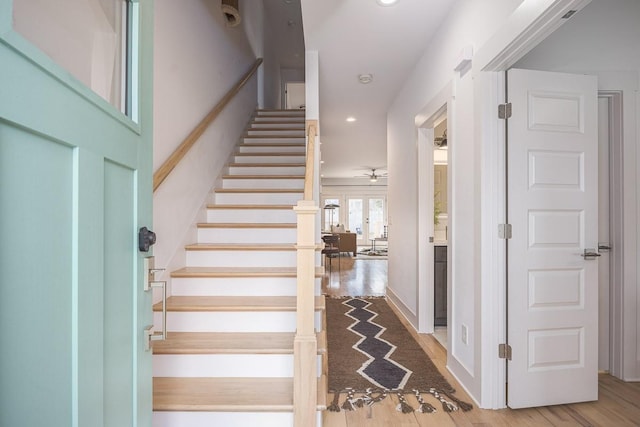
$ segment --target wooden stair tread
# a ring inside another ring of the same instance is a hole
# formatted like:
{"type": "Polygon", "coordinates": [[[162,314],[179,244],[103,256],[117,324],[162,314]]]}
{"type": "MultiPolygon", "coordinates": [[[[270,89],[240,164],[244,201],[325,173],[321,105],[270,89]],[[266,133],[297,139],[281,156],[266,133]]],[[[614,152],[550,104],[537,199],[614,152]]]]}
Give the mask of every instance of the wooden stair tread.
{"type": "MultiPolygon", "coordinates": [[[[266,333],[250,332],[169,332],[166,341],[152,341],[153,354],[293,354],[295,332],[270,332],[266,333]]],[[[318,354],[326,353],[326,335],[323,331],[317,334],[318,346],[318,354]]]]}
{"type": "Polygon", "coordinates": [[[305,191],[302,189],[295,189],[268,188],[264,189],[260,188],[241,188],[237,189],[233,188],[218,188],[214,190],[217,193],[277,193],[275,194],[284,193],[302,193],[305,191]]]}
{"type": "Polygon", "coordinates": [[[299,135],[274,135],[268,134],[266,135],[244,135],[245,140],[246,139],[250,139],[254,138],[259,139],[286,139],[290,138],[301,139],[306,137],[303,135],[297,136],[299,135]]]}
{"type": "Polygon", "coordinates": [[[297,115],[304,116],[306,109],[302,108],[297,109],[267,108],[256,108],[256,113],[266,112],[267,113],[276,112],[289,113],[297,115]]]}
{"type": "Polygon", "coordinates": [[[279,117],[280,120],[261,121],[257,121],[253,122],[250,128],[251,130],[262,129],[269,129],[272,127],[268,127],[256,126],[257,125],[261,125],[265,124],[272,125],[282,125],[297,126],[293,129],[305,129],[305,122],[298,120],[290,120],[290,117],[279,117]]]}
{"type": "MultiPolygon", "coordinates": [[[[185,250],[227,250],[250,251],[261,251],[265,250],[276,251],[292,251],[296,250],[296,245],[293,243],[214,243],[216,244],[208,243],[193,243],[195,244],[186,245],[185,250]]],[[[322,245],[317,245],[316,250],[322,249],[322,245]]]]}
{"type": "Polygon", "coordinates": [[[305,163],[229,163],[228,166],[231,167],[305,167],[305,163]]]}
{"type": "MultiPolygon", "coordinates": [[[[292,311],[296,311],[296,296],[184,296],[172,296],[166,299],[167,305],[167,311],[176,312],[185,312],[244,311],[261,312],[292,311]]],[[[315,306],[316,310],[324,310],[325,306],[324,296],[315,296],[315,306]]],[[[153,311],[162,311],[162,303],[160,302],[153,305],[153,311]]]]}
{"type": "Polygon", "coordinates": [[[247,175],[223,175],[222,179],[253,179],[255,180],[260,179],[303,179],[306,177],[303,175],[247,175]]]}
{"type": "MultiPolygon", "coordinates": [[[[297,271],[296,267],[184,267],[171,273],[171,278],[194,278],[235,277],[281,277],[286,278],[293,277],[297,277],[297,271]]],[[[316,277],[322,277],[323,273],[323,267],[316,267],[316,277]]]]}
{"type": "Polygon", "coordinates": [[[260,188],[215,188],[213,193],[224,194],[297,194],[299,193],[301,194],[305,191],[301,188],[260,188]]]}
{"type": "Polygon", "coordinates": [[[209,204],[206,209],[242,209],[259,210],[263,209],[268,210],[292,210],[294,207],[294,205],[258,205],[236,204],[229,204],[221,205],[209,204]]]}
{"type": "MultiPolygon", "coordinates": [[[[305,132],[304,123],[300,122],[292,122],[288,124],[291,126],[275,127],[276,126],[263,127],[255,127],[253,126],[248,129],[249,132],[259,132],[263,131],[272,132],[281,132],[279,131],[289,132],[293,131],[300,132],[305,132]]],[[[270,122],[270,125],[282,125],[287,123],[270,122]]]]}
{"type": "Polygon", "coordinates": [[[301,152],[300,153],[292,152],[260,152],[252,153],[242,152],[238,152],[233,155],[239,157],[306,157],[305,153],[301,152]]]}
{"type": "Polygon", "coordinates": [[[238,147],[249,147],[253,148],[258,147],[269,148],[274,147],[272,148],[281,147],[298,147],[303,148],[307,145],[303,142],[283,142],[279,143],[275,142],[267,143],[258,143],[246,142],[239,145],[238,147]]]}
{"type": "MultiPolygon", "coordinates": [[[[198,378],[158,377],[153,379],[153,411],[213,411],[236,412],[289,412],[293,410],[293,380],[289,378],[198,378]]],[[[326,387],[322,385],[324,381],[318,380],[318,410],[326,410],[326,387]]]]}
{"type": "Polygon", "coordinates": [[[306,117],[304,110],[257,110],[257,114],[254,117],[254,119],[258,119],[267,117],[272,118],[280,117],[286,119],[302,119],[306,117]]]}
{"type": "Polygon", "coordinates": [[[282,228],[289,229],[298,227],[296,223],[198,223],[197,228],[241,228],[245,229],[250,228],[254,229],[261,228],[265,228],[278,229],[282,228]]]}
{"type": "Polygon", "coordinates": [[[305,136],[304,129],[275,129],[271,128],[255,129],[256,128],[247,130],[248,133],[244,134],[243,138],[283,138],[281,137],[292,138],[290,137],[303,139],[305,136]],[[283,134],[280,132],[289,132],[283,134]]]}

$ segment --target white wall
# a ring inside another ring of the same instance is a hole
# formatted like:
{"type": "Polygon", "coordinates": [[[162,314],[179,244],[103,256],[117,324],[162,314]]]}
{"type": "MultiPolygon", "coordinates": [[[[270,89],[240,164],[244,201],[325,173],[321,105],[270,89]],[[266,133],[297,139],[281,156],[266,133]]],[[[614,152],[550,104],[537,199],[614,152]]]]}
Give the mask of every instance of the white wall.
{"type": "MultiPolygon", "coordinates": [[[[221,16],[219,1],[197,0],[186,0],[178,2],[162,1],[155,5],[154,78],[154,169],[155,171],[198,123],[251,66],[255,60],[254,51],[259,51],[261,43],[259,31],[251,34],[250,44],[242,26],[227,28],[221,16]]],[[[183,245],[195,241],[194,221],[201,220],[204,214],[203,203],[244,130],[257,103],[257,84],[255,76],[217,118],[187,155],[154,194],[154,230],[159,237],[154,250],[157,267],[167,267],[168,271],[184,265],[183,245]]],[[[258,19],[255,24],[259,26],[260,6],[257,2],[245,2],[244,12],[258,19]],[[257,9],[246,10],[251,6],[257,9]]]]}
{"type": "Polygon", "coordinates": [[[453,71],[462,48],[471,45],[476,52],[507,19],[520,4],[522,0],[498,0],[484,1],[462,0],[454,8],[430,42],[388,113],[387,127],[389,224],[389,295],[400,307],[411,322],[417,327],[417,260],[418,248],[417,234],[417,142],[416,118],[422,110],[449,82],[453,83],[452,121],[448,125],[450,168],[452,191],[449,208],[452,299],[449,328],[453,345],[448,353],[448,368],[458,377],[475,399],[480,400],[480,327],[479,323],[480,307],[479,289],[480,285],[480,191],[479,168],[480,154],[474,141],[474,85],[471,71],[462,76],[453,71]],[[459,334],[462,323],[468,327],[469,337],[468,344],[462,344],[459,334]]]}
{"type": "Polygon", "coordinates": [[[636,97],[639,89],[640,75],[640,24],[640,3],[636,0],[595,0],[577,14],[513,66],[519,68],[598,75],[599,90],[623,90],[623,112],[624,202],[625,250],[623,263],[625,267],[623,290],[625,304],[623,308],[623,379],[640,381],[640,329],[638,319],[638,308],[640,304],[640,285],[637,279],[637,266],[640,261],[638,246],[640,242],[639,212],[637,204],[640,199],[640,189],[637,185],[636,173],[640,164],[640,153],[637,149],[638,139],[638,110],[636,97]]]}
{"type": "MultiPolygon", "coordinates": [[[[243,4],[241,11],[241,23],[247,36],[248,41],[256,58],[264,58],[264,20],[265,15],[264,6],[262,1],[251,1],[249,5],[243,4]]],[[[258,104],[259,108],[263,108],[264,104],[264,67],[260,67],[257,74],[258,92],[258,104]]]]}
{"type": "Polygon", "coordinates": [[[264,105],[265,109],[276,109],[280,108],[281,77],[280,72],[280,64],[278,60],[277,45],[271,31],[265,31],[265,46],[264,69],[265,86],[264,105]]]}

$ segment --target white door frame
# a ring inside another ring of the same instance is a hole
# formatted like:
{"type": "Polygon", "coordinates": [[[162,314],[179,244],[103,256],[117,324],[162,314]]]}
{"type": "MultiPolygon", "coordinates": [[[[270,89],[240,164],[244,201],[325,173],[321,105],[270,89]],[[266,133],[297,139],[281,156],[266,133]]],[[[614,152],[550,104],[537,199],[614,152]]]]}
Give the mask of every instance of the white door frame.
{"type": "Polygon", "coordinates": [[[506,408],[506,362],[497,356],[498,345],[505,342],[507,326],[506,321],[506,270],[507,260],[504,240],[498,239],[498,224],[505,223],[506,203],[506,188],[505,133],[504,122],[497,117],[497,106],[505,101],[504,71],[508,69],[566,21],[561,18],[570,10],[581,10],[592,0],[546,0],[527,3],[526,7],[519,7],[500,30],[477,53],[473,59],[473,70],[476,102],[475,121],[478,125],[478,142],[481,149],[481,262],[481,339],[481,408],[506,408]]]}
{"type": "Polygon", "coordinates": [[[625,213],[623,199],[624,167],[623,124],[623,102],[622,91],[598,91],[599,98],[606,98],[609,102],[608,120],[609,124],[609,176],[610,242],[613,246],[613,250],[609,254],[609,361],[609,373],[617,378],[623,378],[624,332],[623,328],[624,320],[624,287],[625,279],[624,275],[625,241],[624,221],[625,213]]]}
{"type": "MultiPolygon", "coordinates": [[[[447,123],[452,123],[452,106],[453,88],[450,81],[420,112],[416,117],[415,122],[418,134],[417,158],[418,166],[418,220],[417,245],[418,251],[417,262],[418,284],[417,288],[418,328],[419,333],[434,333],[434,244],[429,239],[434,236],[433,214],[434,208],[434,189],[433,185],[434,169],[434,131],[435,125],[446,113],[447,123]]],[[[452,173],[447,173],[447,200],[452,200],[451,195],[452,189],[450,177],[452,173]]],[[[452,274],[447,274],[447,301],[451,301],[450,278],[452,274]]],[[[452,311],[448,309],[448,324],[450,324],[449,313],[452,311]]],[[[451,241],[449,241],[448,252],[450,254],[451,241]]],[[[452,135],[448,131],[448,138],[452,139],[452,135]]],[[[451,267],[451,263],[448,263],[448,271],[451,267]]],[[[451,343],[447,342],[450,349],[451,343]]]]}

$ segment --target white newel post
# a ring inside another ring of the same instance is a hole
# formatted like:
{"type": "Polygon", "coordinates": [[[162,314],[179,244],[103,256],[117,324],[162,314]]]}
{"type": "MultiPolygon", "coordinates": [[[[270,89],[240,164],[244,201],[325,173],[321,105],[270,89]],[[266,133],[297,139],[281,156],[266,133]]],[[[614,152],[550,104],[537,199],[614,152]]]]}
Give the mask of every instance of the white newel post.
{"type": "Polygon", "coordinates": [[[318,381],[317,356],[317,341],[314,323],[315,313],[315,253],[316,249],[315,234],[315,220],[319,209],[314,200],[301,200],[294,209],[297,215],[297,329],[294,344],[294,426],[299,427],[308,427],[316,425],[318,381]]]}

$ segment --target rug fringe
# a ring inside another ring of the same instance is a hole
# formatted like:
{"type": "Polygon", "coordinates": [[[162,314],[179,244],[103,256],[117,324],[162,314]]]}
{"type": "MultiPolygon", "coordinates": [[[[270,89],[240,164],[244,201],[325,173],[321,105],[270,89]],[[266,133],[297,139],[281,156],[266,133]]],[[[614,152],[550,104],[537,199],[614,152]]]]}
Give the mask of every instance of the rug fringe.
{"type": "Polygon", "coordinates": [[[436,408],[432,405],[424,401],[424,400],[419,390],[414,389],[413,391],[419,404],[419,408],[415,410],[417,411],[415,412],[426,413],[431,413],[436,412],[436,408]]]}
{"type": "Polygon", "coordinates": [[[456,402],[457,406],[464,412],[466,412],[470,411],[473,407],[473,405],[469,403],[462,401],[456,397],[451,393],[450,392],[442,391],[441,393],[445,395],[451,400],[455,402],[456,402]]]}
{"type": "Polygon", "coordinates": [[[396,393],[400,403],[397,405],[396,410],[399,412],[405,413],[405,414],[414,412],[414,409],[409,405],[404,396],[404,392],[398,392],[396,393]]]}
{"type": "Polygon", "coordinates": [[[441,403],[444,412],[454,412],[460,409],[465,412],[472,409],[473,405],[463,401],[454,396],[451,391],[439,390],[432,388],[423,391],[416,389],[409,391],[400,389],[396,390],[391,390],[367,388],[366,390],[357,390],[352,388],[348,388],[343,390],[332,390],[329,392],[334,393],[333,399],[327,410],[332,412],[349,411],[353,411],[359,408],[369,407],[385,399],[389,393],[395,393],[400,403],[396,406],[396,410],[405,414],[417,412],[422,413],[432,413],[437,412],[436,408],[431,404],[425,401],[423,395],[430,395],[441,403]],[[418,404],[418,408],[414,409],[405,396],[408,394],[413,394],[418,404]],[[346,397],[341,406],[339,403],[340,395],[346,393],[346,397]]]}
{"type": "Polygon", "coordinates": [[[328,411],[333,412],[340,412],[340,408],[339,403],[340,392],[338,391],[334,393],[334,396],[332,402],[327,408],[328,411]]]}

